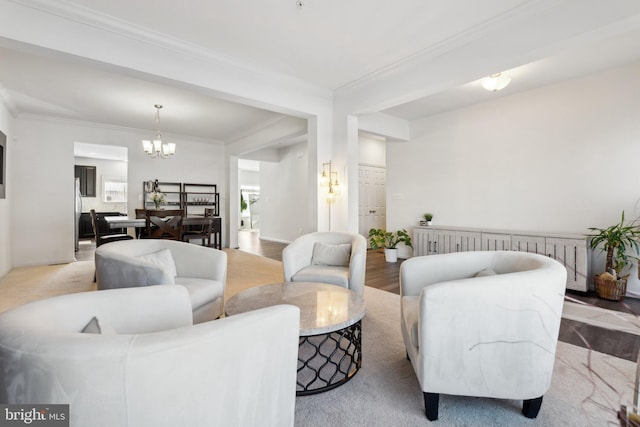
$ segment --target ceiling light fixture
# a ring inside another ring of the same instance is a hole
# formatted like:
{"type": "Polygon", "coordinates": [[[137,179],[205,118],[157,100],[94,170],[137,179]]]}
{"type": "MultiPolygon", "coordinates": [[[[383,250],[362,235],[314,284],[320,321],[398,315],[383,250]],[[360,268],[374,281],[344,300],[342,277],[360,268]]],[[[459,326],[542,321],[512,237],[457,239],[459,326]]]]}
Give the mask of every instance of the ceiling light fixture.
{"type": "Polygon", "coordinates": [[[175,154],[176,143],[163,143],[162,140],[159,125],[159,117],[160,109],[164,107],[158,103],[153,106],[156,108],[156,114],[155,118],[157,130],[155,139],[153,141],[149,140],[142,140],[144,152],[151,157],[160,157],[164,159],[169,158],[175,154]]]}
{"type": "Polygon", "coordinates": [[[498,91],[503,89],[511,82],[511,78],[501,73],[497,73],[489,76],[481,81],[482,87],[488,91],[498,91]]]}

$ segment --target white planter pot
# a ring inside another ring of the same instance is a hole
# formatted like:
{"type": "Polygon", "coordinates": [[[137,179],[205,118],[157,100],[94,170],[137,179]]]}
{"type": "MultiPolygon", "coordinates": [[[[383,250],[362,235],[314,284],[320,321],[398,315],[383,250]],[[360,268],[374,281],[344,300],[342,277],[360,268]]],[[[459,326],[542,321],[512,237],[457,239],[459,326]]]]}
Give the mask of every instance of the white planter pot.
{"type": "Polygon", "coordinates": [[[396,247],[396,249],[391,249],[385,248],[384,250],[386,263],[387,262],[393,262],[393,263],[397,262],[398,255],[398,251],[396,247]]]}

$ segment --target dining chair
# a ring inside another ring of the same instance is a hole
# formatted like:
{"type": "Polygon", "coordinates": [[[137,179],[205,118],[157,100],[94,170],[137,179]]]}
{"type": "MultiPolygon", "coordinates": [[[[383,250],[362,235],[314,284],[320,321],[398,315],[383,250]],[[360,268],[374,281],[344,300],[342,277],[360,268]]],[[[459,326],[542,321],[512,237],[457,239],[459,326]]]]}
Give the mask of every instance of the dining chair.
{"type": "Polygon", "coordinates": [[[114,241],[134,239],[132,238],[134,237],[127,234],[102,234],[100,230],[101,229],[100,225],[106,222],[102,216],[97,215],[94,209],[90,209],[90,213],[92,225],[95,240],[96,248],[103,244],[114,241]]]}
{"type": "Polygon", "coordinates": [[[182,222],[184,215],[184,209],[177,209],[175,210],[145,210],[145,222],[147,238],[182,240],[182,222]]]}
{"type": "Polygon", "coordinates": [[[211,241],[212,225],[211,221],[214,209],[206,208],[204,214],[202,223],[191,225],[187,225],[183,224],[182,240],[188,242],[193,239],[200,239],[202,246],[211,246],[211,241]]]}
{"type": "MultiPolygon", "coordinates": [[[[100,246],[105,243],[116,241],[133,239],[133,237],[127,234],[102,234],[100,231],[100,225],[106,222],[103,217],[97,215],[94,209],[91,209],[90,212],[91,221],[93,230],[96,248],[100,246]]],[[[94,271],[94,277],[93,281],[96,282],[96,275],[94,271]]]]}

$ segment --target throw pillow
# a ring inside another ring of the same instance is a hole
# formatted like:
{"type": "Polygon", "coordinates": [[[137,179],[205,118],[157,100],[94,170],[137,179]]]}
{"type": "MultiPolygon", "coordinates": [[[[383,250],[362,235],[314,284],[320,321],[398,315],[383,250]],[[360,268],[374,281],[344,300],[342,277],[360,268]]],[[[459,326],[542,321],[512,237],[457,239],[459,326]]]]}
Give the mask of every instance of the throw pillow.
{"type": "Polygon", "coordinates": [[[345,267],[349,265],[351,250],[351,244],[327,244],[319,242],[314,243],[311,265],[330,266],[336,266],[345,267]]]}
{"type": "Polygon", "coordinates": [[[175,263],[173,258],[169,249],[165,249],[160,251],[152,253],[139,256],[138,258],[142,259],[151,263],[157,265],[162,268],[167,270],[172,277],[177,277],[177,271],[175,263]]]}
{"type": "Polygon", "coordinates": [[[486,268],[478,272],[473,276],[475,277],[482,277],[495,275],[497,274],[493,269],[489,268],[486,268]]]}
{"type": "Polygon", "coordinates": [[[100,334],[116,334],[115,330],[109,325],[103,324],[95,315],[89,322],[82,330],[81,333],[100,334]]]}

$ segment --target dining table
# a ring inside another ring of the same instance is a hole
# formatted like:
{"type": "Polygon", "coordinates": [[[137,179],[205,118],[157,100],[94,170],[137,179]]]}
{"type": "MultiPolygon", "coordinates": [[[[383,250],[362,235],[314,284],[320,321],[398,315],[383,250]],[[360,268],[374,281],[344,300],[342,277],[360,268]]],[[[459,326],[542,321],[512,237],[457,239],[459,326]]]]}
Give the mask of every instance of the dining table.
{"type": "MultiPolygon", "coordinates": [[[[182,225],[186,227],[190,226],[207,225],[210,221],[211,225],[211,233],[212,237],[211,242],[211,246],[217,249],[222,249],[222,242],[221,217],[185,216],[182,220],[182,225]]],[[[146,228],[146,219],[126,216],[105,216],[104,219],[110,229],[129,228],[146,228]]],[[[135,233],[136,237],[139,233],[135,233]]]]}

